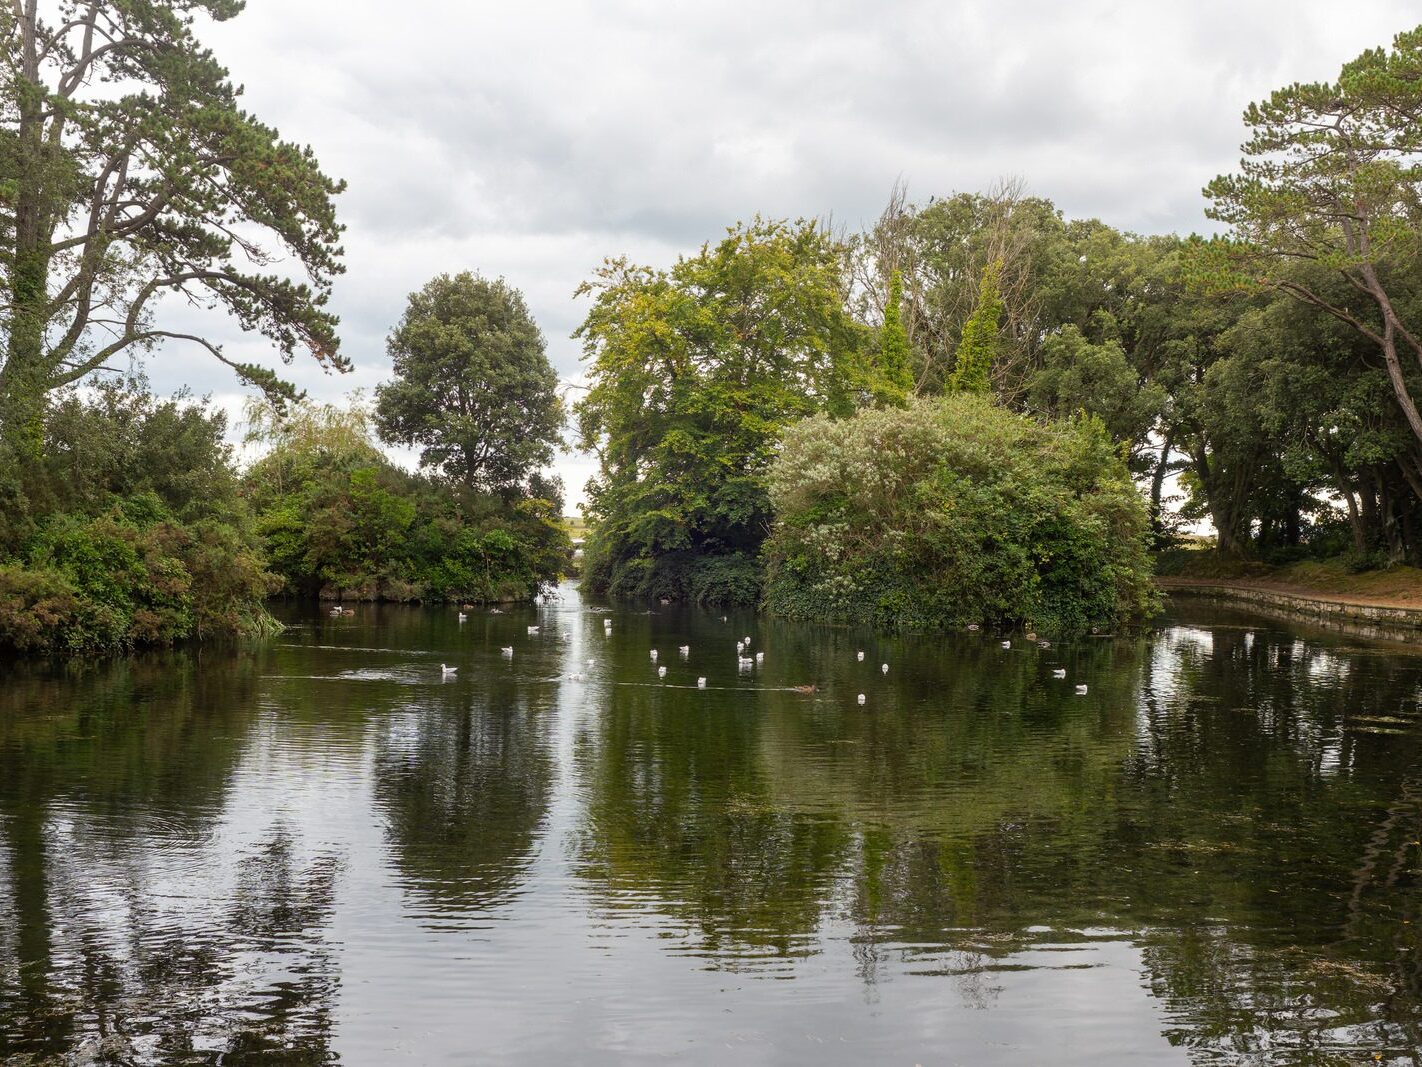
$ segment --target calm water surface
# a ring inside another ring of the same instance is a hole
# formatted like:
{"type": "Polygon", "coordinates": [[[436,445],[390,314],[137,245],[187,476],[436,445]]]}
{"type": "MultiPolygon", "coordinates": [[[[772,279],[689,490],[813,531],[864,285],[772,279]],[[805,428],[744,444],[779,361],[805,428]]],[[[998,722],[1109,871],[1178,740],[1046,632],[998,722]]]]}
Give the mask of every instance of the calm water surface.
{"type": "Polygon", "coordinates": [[[292,614],[289,631],[259,651],[164,655],[93,665],[0,667],[0,1060],[17,1063],[541,1062],[1316,1064],[1417,1063],[1422,1042],[1422,657],[1313,635],[1216,608],[1178,608],[1146,639],[1088,639],[1046,650],[975,634],[923,640],[678,610],[602,613],[565,586],[559,600],[456,622],[453,610],[361,607],[354,619],[292,614]],[[749,635],[765,664],[740,670],[734,640],[749,635]]]}

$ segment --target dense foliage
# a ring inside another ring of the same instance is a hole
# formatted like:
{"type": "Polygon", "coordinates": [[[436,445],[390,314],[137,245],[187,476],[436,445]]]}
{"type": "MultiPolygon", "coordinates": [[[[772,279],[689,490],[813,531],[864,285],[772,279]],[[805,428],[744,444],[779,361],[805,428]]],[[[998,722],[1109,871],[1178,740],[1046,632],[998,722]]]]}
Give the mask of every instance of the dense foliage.
{"type": "Polygon", "coordinates": [[[525,599],[559,576],[572,550],[560,520],[561,500],[556,486],[534,476],[533,490],[543,495],[509,499],[498,494],[480,493],[446,479],[411,474],[396,467],[374,444],[368,415],[359,404],[344,408],[305,403],[281,415],[259,404],[252,408],[253,438],[271,449],[248,471],[244,487],[272,568],[288,594],[359,599],[493,602],[525,599]]]}
{"type": "Polygon", "coordinates": [[[254,636],[274,628],[261,603],[273,585],[239,493],[221,413],[182,399],[158,400],[138,381],[100,384],[88,398],[68,393],[52,406],[44,425],[42,458],[0,463],[0,650],[31,652],[92,652],[197,638],[254,636]]]}
{"type": "Polygon", "coordinates": [[[589,362],[590,389],[577,408],[581,442],[601,457],[601,471],[589,487],[588,513],[596,524],[585,550],[585,585],[594,592],[621,596],[687,598],[704,603],[755,603],[759,594],[759,550],[772,518],[765,477],[782,429],[819,409],[847,412],[870,392],[863,359],[867,335],[845,306],[846,249],[817,224],[756,220],[663,272],[612,259],[581,290],[594,295],[593,307],[579,330],[589,362]]]}
{"type": "Polygon", "coordinates": [[[866,410],[849,419],[809,418],[788,431],[770,475],[770,489],[778,520],[768,545],[767,607],[780,615],[937,629],[972,622],[1067,631],[1139,620],[1153,608],[1146,506],[1108,435],[1096,419],[1047,422],[1011,413],[984,398],[960,394],[899,409],[866,410]]]}
{"type": "Polygon", "coordinates": [[[383,441],[420,448],[420,466],[440,470],[474,492],[523,492],[539,469],[551,463],[564,419],[557,393],[557,376],[547,358],[541,334],[520,293],[502,280],[491,281],[466,273],[438,276],[409,298],[407,310],[388,340],[394,378],[378,387],[375,419],[383,441]]]}

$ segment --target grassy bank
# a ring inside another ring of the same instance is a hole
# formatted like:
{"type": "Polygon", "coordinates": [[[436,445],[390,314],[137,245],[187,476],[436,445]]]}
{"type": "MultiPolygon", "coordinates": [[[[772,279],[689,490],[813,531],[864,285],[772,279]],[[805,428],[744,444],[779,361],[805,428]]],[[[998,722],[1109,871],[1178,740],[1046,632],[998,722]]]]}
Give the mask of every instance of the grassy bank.
{"type": "Polygon", "coordinates": [[[1157,574],[1159,578],[1272,589],[1296,594],[1393,607],[1422,608],[1422,569],[1404,566],[1358,571],[1342,560],[1308,560],[1279,565],[1222,556],[1211,549],[1190,548],[1165,551],[1157,557],[1157,574]]]}

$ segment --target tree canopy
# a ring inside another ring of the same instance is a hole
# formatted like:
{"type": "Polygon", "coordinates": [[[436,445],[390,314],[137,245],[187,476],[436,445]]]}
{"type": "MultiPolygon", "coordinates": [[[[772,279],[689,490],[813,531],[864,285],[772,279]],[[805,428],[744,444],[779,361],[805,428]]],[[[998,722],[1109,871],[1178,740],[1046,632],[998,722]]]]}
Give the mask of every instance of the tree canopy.
{"type": "Polygon", "coordinates": [[[1200,246],[1201,267],[1218,283],[1269,286],[1337,318],[1371,342],[1381,356],[1397,404],[1415,440],[1404,466],[1416,490],[1422,494],[1422,416],[1417,407],[1416,362],[1422,363],[1422,317],[1415,278],[1422,238],[1422,35],[1421,27],[1396,35],[1391,49],[1372,48],[1345,65],[1335,82],[1295,83],[1248,107],[1243,118],[1251,133],[1238,174],[1218,177],[1206,187],[1210,216],[1232,226],[1232,238],[1200,246]],[[1347,284],[1341,289],[1329,283],[1340,278],[1347,284]],[[1404,365],[1402,352],[1414,357],[1404,365]]]}
{"type": "Polygon", "coordinates": [[[847,249],[817,223],[756,219],[663,271],[620,259],[608,260],[580,290],[594,303],[578,332],[589,364],[589,391],[576,407],[581,444],[599,454],[601,469],[589,487],[589,510],[598,522],[587,552],[586,580],[594,590],[720,600],[754,600],[758,591],[756,556],[773,518],[764,482],[781,431],[793,421],[820,410],[847,412],[868,395],[863,362],[868,333],[847,310],[847,249]]]}
{"type": "Polygon", "coordinates": [[[438,469],[473,490],[511,492],[527,487],[540,468],[552,462],[564,417],[557,393],[557,377],[545,354],[545,343],[520,293],[501,279],[492,281],[465,272],[438,276],[410,296],[406,313],[389,338],[388,348],[394,362],[394,378],[378,387],[375,416],[379,436],[391,443],[420,446],[420,466],[438,469]]]}

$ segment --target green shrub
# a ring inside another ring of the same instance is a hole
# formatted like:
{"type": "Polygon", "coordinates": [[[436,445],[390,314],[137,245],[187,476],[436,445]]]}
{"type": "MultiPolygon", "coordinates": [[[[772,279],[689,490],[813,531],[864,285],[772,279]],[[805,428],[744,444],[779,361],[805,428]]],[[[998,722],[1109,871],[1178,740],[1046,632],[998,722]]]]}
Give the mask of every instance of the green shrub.
{"type": "Polygon", "coordinates": [[[182,396],[160,400],[139,377],[59,396],[46,415],[44,448],[38,456],[12,456],[0,466],[0,651],[35,653],[94,653],[197,639],[244,637],[271,632],[277,627],[262,603],[273,586],[238,488],[223,414],[182,396]]]}
{"type": "Polygon", "coordinates": [[[92,652],[121,650],[143,645],[169,645],[188,638],[248,637],[272,631],[275,625],[261,603],[271,584],[259,554],[232,527],[206,519],[189,528],[170,518],[158,498],[141,495],[91,519],[67,514],[50,517],[31,540],[18,561],[0,568],[0,647],[23,652],[92,652]]]}
{"type": "Polygon", "coordinates": [[[769,482],[777,520],[767,547],[766,605],[774,614],[929,629],[979,622],[1063,631],[1114,625],[1148,616],[1156,607],[1147,551],[1149,524],[1146,506],[1103,428],[1096,421],[1044,422],[1007,412],[984,398],[960,395],[898,409],[865,411],[840,422],[819,415],[788,430],[769,482]]]}
{"type": "Polygon", "coordinates": [[[761,599],[764,574],[758,558],[743,554],[730,555],[700,558],[691,572],[690,585],[691,599],[704,606],[727,607],[757,603],[761,599]]]}
{"type": "Polygon", "coordinates": [[[348,599],[441,602],[494,602],[526,599],[558,578],[571,554],[571,545],[560,521],[556,485],[534,478],[533,489],[545,496],[520,499],[473,491],[447,480],[409,473],[395,466],[374,447],[364,410],[307,404],[279,420],[260,410],[254,416],[263,442],[273,447],[248,473],[244,485],[272,570],[279,576],[283,593],[303,596],[330,595],[348,599]]]}
{"type": "Polygon", "coordinates": [[[56,570],[29,568],[14,564],[0,565],[0,648],[23,652],[44,652],[65,646],[65,636],[76,632],[82,627],[83,615],[80,595],[66,576],[56,570]]]}
{"type": "Polygon", "coordinates": [[[608,539],[600,538],[595,531],[586,544],[583,565],[583,585],[611,598],[646,601],[665,599],[682,602],[691,602],[710,607],[753,606],[760,601],[764,574],[760,562],[755,556],[740,551],[708,556],[686,549],[650,556],[632,553],[620,561],[614,557],[608,539]]]}

